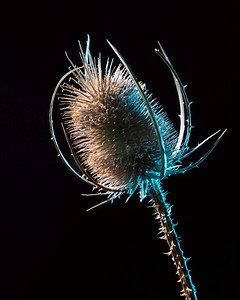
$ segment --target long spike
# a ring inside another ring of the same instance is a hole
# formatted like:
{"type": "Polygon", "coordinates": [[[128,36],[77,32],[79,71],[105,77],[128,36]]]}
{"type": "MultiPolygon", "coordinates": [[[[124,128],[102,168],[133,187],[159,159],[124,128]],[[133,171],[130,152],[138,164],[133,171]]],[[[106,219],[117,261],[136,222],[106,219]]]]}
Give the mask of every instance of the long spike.
{"type": "Polygon", "coordinates": [[[99,196],[105,196],[109,194],[110,193],[98,193],[94,194],[81,194],[81,195],[86,197],[99,196]]]}
{"type": "Polygon", "coordinates": [[[100,206],[104,204],[112,201],[117,198],[121,196],[122,193],[114,193],[114,195],[110,198],[104,201],[99,203],[96,205],[95,205],[92,207],[86,210],[89,211],[100,206]]]}
{"type": "Polygon", "coordinates": [[[181,160],[183,160],[190,155],[199,148],[205,143],[218,133],[222,130],[219,130],[217,131],[198,144],[198,145],[188,152],[183,156],[182,155],[181,160]]]}
{"type": "MultiPolygon", "coordinates": [[[[177,91],[178,95],[180,110],[180,129],[177,143],[176,144],[175,150],[173,153],[173,155],[177,154],[180,150],[184,134],[185,128],[185,118],[184,101],[181,87],[177,77],[175,76],[174,72],[170,69],[177,91]]],[[[172,65],[163,48],[159,41],[158,42],[159,46],[165,58],[171,66],[173,66],[172,65]]],[[[157,51],[160,51],[156,49],[155,51],[159,52],[157,51]]]]}
{"type": "Polygon", "coordinates": [[[225,129],[218,138],[213,145],[206,154],[201,157],[197,162],[189,164],[189,166],[187,166],[187,167],[176,170],[175,173],[184,173],[189,170],[199,166],[199,164],[203,162],[210,154],[214,149],[219,142],[220,140],[227,130],[228,129],[225,129]]]}
{"type": "MultiPolygon", "coordinates": [[[[78,41],[79,46],[80,50],[79,54],[83,64],[85,73],[85,77],[89,79],[90,82],[93,89],[94,89],[94,83],[92,81],[92,76],[91,71],[92,73],[94,69],[92,60],[90,52],[90,50],[87,57],[85,55],[82,47],[80,41],[78,41]],[[88,61],[89,59],[90,61],[89,63],[88,61]],[[87,58],[87,60],[85,59],[87,58]],[[90,66],[89,64],[90,63],[90,66]]],[[[89,42],[90,44],[90,40],[89,38],[89,42]]]]}
{"type": "Polygon", "coordinates": [[[91,207],[86,210],[87,211],[89,211],[102,205],[111,201],[111,199],[108,199],[104,201],[99,203],[98,204],[91,207]]]}
{"type": "MultiPolygon", "coordinates": [[[[87,179],[82,175],[81,175],[70,165],[68,161],[63,154],[59,146],[55,135],[53,117],[53,110],[54,104],[56,97],[57,92],[59,88],[65,79],[71,74],[79,70],[84,67],[79,67],[73,69],[68,72],[61,78],[56,86],[52,96],[49,111],[49,121],[51,136],[53,142],[56,148],[58,155],[62,160],[67,167],[76,177],[89,184],[94,186],[98,186],[100,188],[111,191],[120,192],[120,190],[114,189],[109,188],[99,184],[87,173],[85,169],[82,168],[80,163],[76,160],[77,157],[69,141],[65,130],[63,124],[62,125],[64,133],[71,151],[80,170],[85,174],[88,179],[87,179]]],[[[121,192],[123,191],[122,189],[121,192]]]]}
{"type": "MultiPolygon", "coordinates": [[[[178,82],[178,86],[182,95],[184,101],[184,105],[186,113],[186,118],[184,118],[185,123],[187,123],[187,126],[185,135],[185,139],[182,143],[181,151],[179,153],[179,157],[185,151],[188,145],[189,140],[192,127],[191,122],[191,118],[190,103],[187,96],[184,86],[181,81],[177,73],[173,67],[170,61],[166,55],[160,43],[159,42],[160,47],[164,54],[163,54],[159,51],[161,50],[155,49],[155,51],[165,63],[174,75],[176,79],[177,80],[174,82],[178,82]]],[[[182,140],[181,136],[179,140],[179,141],[182,140]]],[[[180,131],[181,135],[184,133],[180,131]]],[[[181,106],[182,108],[182,103],[181,106]]],[[[182,130],[183,131],[183,127],[182,130]]]]}
{"type": "Polygon", "coordinates": [[[165,177],[166,170],[167,166],[167,162],[166,155],[165,147],[162,135],[160,131],[159,126],[155,117],[155,115],[150,104],[148,99],[141,87],[136,77],[131,69],[128,65],[123,57],[113,45],[107,40],[108,43],[125,67],[133,81],[141,97],[145,104],[152,122],[154,127],[158,142],[160,150],[161,160],[161,170],[160,179],[165,177]]]}
{"type": "Polygon", "coordinates": [[[64,80],[71,74],[76,71],[80,70],[83,67],[78,67],[80,68],[76,68],[68,72],[61,78],[56,86],[52,96],[49,111],[49,121],[51,136],[51,138],[54,144],[57,151],[58,155],[62,160],[63,162],[72,173],[78,178],[87,183],[91,184],[89,181],[73,169],[63,154],[58,144],[55,134],[53,118],[53,109],[57,91],[64,80]]]}

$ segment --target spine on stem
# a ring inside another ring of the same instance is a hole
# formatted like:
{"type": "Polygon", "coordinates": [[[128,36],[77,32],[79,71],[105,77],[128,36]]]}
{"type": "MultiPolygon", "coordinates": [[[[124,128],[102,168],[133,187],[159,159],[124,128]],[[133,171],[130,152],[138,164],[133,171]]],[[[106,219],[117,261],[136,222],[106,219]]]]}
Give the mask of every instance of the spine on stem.
{"type": "Polygon", "coordinates": [[[152,197],[151,203],[155,210],[156,214],[156,219],[160,219],[159,220],[161,227],[161,232],[164,234],[161,238],[166,240],[169,247],[169,251],[167,255],[171,256],[177,271],[177,275],[182,286],[181,295],[185,297],[186,300],[197,300],[196,290],[191,280],[190,271],[187,266],[187,262],[189,259],[184,257],[183,252],[181,248],[179,239],[176,232],[174,228],[175,226],[173,223],[171,216],[171,206],[166,203],[164,193],[161,188],[158,182],[152,181],[150,192],[152,197]]]}

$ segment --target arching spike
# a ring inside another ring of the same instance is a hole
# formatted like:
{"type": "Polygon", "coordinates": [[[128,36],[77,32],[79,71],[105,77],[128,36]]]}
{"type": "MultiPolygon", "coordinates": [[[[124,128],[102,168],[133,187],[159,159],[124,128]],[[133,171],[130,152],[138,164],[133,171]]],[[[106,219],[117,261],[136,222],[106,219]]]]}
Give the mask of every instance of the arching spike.
{"type": "Polygon", "coordinates": [[[181,118],[180,119],[180,128],[178,141],[176,145],[176,147],[175,154],[179,154],[180,157],[183,152],[184,152],[188,144],[190,136],[191,130],[191,114],[190,107],[187,95],[184,87],[177,73],[173,67],[164,50],[159,41],[158,43],[160,48],[162,52],[161,53],[159,49],[155,49],[155,51],[159,56],[165,63],[171,71],[177,91],[179,97],[180,113],[181,118]],[[185,138],[183,142],[183,140],[184,134],[185,132],[185,138]],[[187,123],[185,119],[190,120],[187,123]],[[185,128],[185,122],[187,126],[186,130],[185,128]],[[186,118],[185,117],[185,112],[186,114],[186,118]]]}
{"type": "MultiPolygon", "coordinates": [[[[180,129],[177,143],[176,144],[175,150],[172,155],[176,155],[180,150],[184,134],[185,128],[185,117],[184,102],[180,84],[174,72],[170,69],[177,91],[179,101],[180,111],[180,129]]],[[[158,40],[158,42],[159,46],[165,58],[171,67],[173,68],[171,63],[166,54],[162,46],[158,40]]],[[[155,50],[158,55],[160,55],[160,54],[158,49],[155,49],[155,50]]]]}
{"type": "Polygon", "coordinates": [[[210,154],[214,149],[219,142],[220,140],[227,130],[228,129],[225,129],[218,138],[213,145],[206,154],[202,156],[199,160],[194,163],[190,163],[189,166],[188,166],[184,168],[179,169],[175,171],[176,174],[180,173],[184,173],[189,170],[199,166],[199,164],[203,162],[210,154]]]}
{"type": "Polygon", "coordinates": [[[61,151],[56,138],[54,129],[53,116],[53,110],[54,102],[56,97],[57,91],[64,80],[72,73],[81,69],[81,66],[80,68],[76,68],[66,73],[60,80],[56,86],[54,91],[52,97],[49,110],[49,121],[51,136],[56,149],[59,156],[70,171],[78,178],[87,183],[92,184],[91,182],[90,182],[85,178],[73,169],[61,151]]]}
{"type": "Polygon", "coordinates": [[[95,194],[81,194],[81,195],[86,197],[99,196],[106,196],[110,193],[97,193],[95,194]]]}
{"type": "Polygon", "coordinates": [[[75,161],[78,166],[80,170],[86,177],[82,175],[81,175],[70,165],[68,161],[63,154],[59,146],[55,135],[53,119],[53,109],[57,91],[61,85],[64,80],[71,74],[79,70],[84,67],[79,67],[73,69],[68,72],[61,78],[56,86],[52,96],[49,111],[49,121],[51,136],[54,144],[56,148],[58,154],[64,163],[67,167],[76,177],[89,184],[93,186],[97,186],[98,188],[102,188],[105,190],[117,192],[122,192],[123,190],[112,189],[99,184],[91,177],[81,165],[79,161],[77,160],[77,156],[73,148],[72,147],[68,137],[64,128],[63,123],[62,125],[63,131],[68,144],[71,152],[73,154],[75,161]]]}
{"type": "Polygon", "coordinates": [[[111,202],[115,199],[121,196],[122,193],[114,193],[112,197],[104,201],[99,203],[88,209],[86,210],[89,211],[102,205],[106,203],[111,202]]]}
{"type": "Polygon", "coordinates": [[[113,45],[107,40],[108,43],[120,60],[128,72],[128,73],[133,81],[147,109],[152,122],[154,127],[158,142],[160,150],[161,160],[161,171],[160,178],[164,178],[166,173],[167,165],[166,153],[163,138],[161,133],[154,113],[147,97],[141,87],[136,77],[131,69],[128,65],[123,57],[113,45]]]}
{"type": "Polygon", "coordinates": [[[102,205],[111,201],[111,199],[108,199],[104,201],[99,203],[98,204],[93,206],[93,207],[87,209],[86,211],[89,211],[102,205]]]}
{"type": "Polygon", "coordinates": [[[191,150],[187,152],[184,156],[181,157],[181,161],[183,160],[190,155],[199,148],[205,143],[218,133],[222,130],[219,130],[217,131],[208,137],[204,140],[191,150]]]}

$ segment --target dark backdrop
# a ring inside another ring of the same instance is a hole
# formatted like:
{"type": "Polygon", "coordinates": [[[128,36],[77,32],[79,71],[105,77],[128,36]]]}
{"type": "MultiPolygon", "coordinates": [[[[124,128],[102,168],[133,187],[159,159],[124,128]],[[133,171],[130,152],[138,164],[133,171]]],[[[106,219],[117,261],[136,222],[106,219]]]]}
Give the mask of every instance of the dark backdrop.
{"type": "Polygon", "coordinates": [[[0,61],[1,181],[0,220],[1,247],[1,299],[139,299],[179,299],[178,292],[180,288],[171,259],[162,253],[168,249],[163,241],[157,239],[157,225],[146,202],[140,203],[136,195],[126,204],[121,199],[89,212],[85,210],[103,199],[81,197],[81,192],[89,192],[90,188],[76,179],[65,167],[59,159],[50,138],[48,122],[48,109],[52,93],[57,82],[66,71],[69,64],[64,54],[65,49],[74,62],[79,63],[77,39],[85,43],[87,33],[91,35],[91,49],[95,57],[101,51],[104,58],[115,56],[104,39],[109,39],[121,52],[139,79],[145,82],[150,90],[159,100],[172,119],[178,127],[178,105],[173,83],[168,70],[153,51],[160,40],[183,82],[188,84],[188,96],[193,103],[192,108],[193,129],[190,145],[194,145],[218,129],[228,128],[228,131],[212,154],[199,168],[185,174],[173,177],[164,182],[165,189],[169,191],[168,201],[174,205],[173,216],[179,224],[177,230],[183,239],[182,246],[186,256],[192,256],[189,266],[200,299],[237,299],[238,267],[239,240],[238,169],[239,135],[237,131],[239,119],[239,99],[238,48],[239,38],[238,7],[231,1],[151,1],[114,1],[110,2],[76,1],[40,2],[30,1],[6,2],[1,6],[0,31],[0,61]]]}

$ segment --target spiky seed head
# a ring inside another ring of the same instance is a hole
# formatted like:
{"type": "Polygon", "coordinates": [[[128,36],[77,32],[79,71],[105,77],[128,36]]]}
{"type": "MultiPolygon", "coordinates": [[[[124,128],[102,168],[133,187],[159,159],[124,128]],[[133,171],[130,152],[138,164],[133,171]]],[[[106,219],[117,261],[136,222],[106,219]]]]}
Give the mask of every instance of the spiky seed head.
{"type": "MultiPolygon", "coordinates": [[[[107,63],[103,73],[101,66],[101,59],[99,55],[98,61],[90,59],[89,64],[82,55],[84,70],[80,70],[73,72],[73,76],[70,83],[66,83],[62,84],[63,94],[61,97],[63,106],[64,118],[72,144],[76,152],[83,164],[91,174],[95,180],[108,187],[121,189],[124,186],[131,190],[150,176],[159,176],[161,168],[161,158],[159,146],[156,139],[156,135],[149,114],[133,81],[130,77],[125,68],[120,65],[116,68],[112,69],[112,64],[107,63]]],[[[148,98],[154,110],[165,145],[168,164],[171,164],[171,157],[177,142],[177,135],[171,123],[161,108],[156,103],[148,92],[144,83],[140,83],[141,87],[148,98]]]]}

